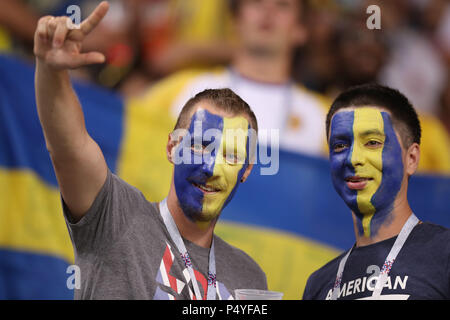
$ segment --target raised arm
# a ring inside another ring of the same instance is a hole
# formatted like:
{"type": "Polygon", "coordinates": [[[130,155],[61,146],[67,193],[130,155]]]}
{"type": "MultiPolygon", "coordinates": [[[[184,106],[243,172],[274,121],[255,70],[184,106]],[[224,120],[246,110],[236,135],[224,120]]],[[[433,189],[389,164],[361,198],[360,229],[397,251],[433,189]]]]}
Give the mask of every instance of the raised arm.
{"type": "Polygon", "coordinates": [[[68,17],[55,17],[47,16],[40,19],[34,37],[34,51],[36,58],[35,86],[38,115],[43,129],[47,147],[50,154],[63,198],[69,209],[74,220],[78,221],[89,209],[105,181],[107,173],[107,166],[102,153],[98,145],[89,135],[85,126],[84,117],[80,104],[69,79],[68,70],[95,63],[102,63],[105,58],[100,52],[81,53],[81,44],[83,40],[97,25],[105,15],[108,9],[108,2],[102,2],[78,28],[74,27],[68,17]]]}

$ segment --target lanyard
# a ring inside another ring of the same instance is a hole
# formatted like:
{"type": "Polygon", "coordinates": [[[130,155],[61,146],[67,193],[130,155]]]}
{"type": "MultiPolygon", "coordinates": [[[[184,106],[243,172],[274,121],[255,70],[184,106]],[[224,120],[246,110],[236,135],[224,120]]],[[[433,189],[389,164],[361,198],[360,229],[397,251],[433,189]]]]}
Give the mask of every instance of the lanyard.
{"type": "MultiPolygon", "coordinates": [[[[182,238],[170,212],[167,205],[167,199],[164,199],[159,205],[160,211],[165,225],[168,231],[171,238],[175,244],[188,271],[192,280],[192,284],[194,289],[195,295],[196,300],[202,300],[202,296],[199,289],[198,285],[189,255],[182,238]]],[[[215,300],[216,296],[216,271],[214,247],[214,238],[213,238],[210,250],[209,257],[208,283],[207,294],[207,300],[215,300]]]]}
{"type": "MultiPolygon", "coordinates": [[[[377,281],[373,292],[372,297],[379,299],[382,290],[387,280],[389,273],[396,258],[399,252],[403,246],[407,239],[410,233],[419,221],[417,217],[413,213],[405,223],[396,239],[394,244],[385,260],[377,281]]],[[[338,296],[340,290],[340,286],[342,279],[344,268],[348,258],[350,254],[355,246],[353,246],[341,260],[339,265],[335,282],[332,294],[331,300],[336,300],[338,296]]]]}

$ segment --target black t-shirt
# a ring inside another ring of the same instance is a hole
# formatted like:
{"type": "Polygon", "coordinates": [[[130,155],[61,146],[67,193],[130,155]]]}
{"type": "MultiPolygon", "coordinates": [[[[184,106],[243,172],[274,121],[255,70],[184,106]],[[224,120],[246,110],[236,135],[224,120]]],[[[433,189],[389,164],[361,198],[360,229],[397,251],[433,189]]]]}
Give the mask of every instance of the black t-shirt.
{"type": "MultiPolygon", "coordinates": [[[[387,280],[382,290],[380,299],[391,300],[424,299],[450,299],[450,229],[437,225],[425,222],[415,226],[393,264],[387,280]]],[[[394,237],[371,245],[360,247],[355,247],[349,257],[344,269],[338,300],[349,300],[371,298],[376,281],[377,272],[381,269],[387,256],[397,237],[394,237]]],[[[330,299],[340,260],[346,254],[344,253],[313,273],[309,278],[303,296],[303,300],[321,300],[330,299]]]]}

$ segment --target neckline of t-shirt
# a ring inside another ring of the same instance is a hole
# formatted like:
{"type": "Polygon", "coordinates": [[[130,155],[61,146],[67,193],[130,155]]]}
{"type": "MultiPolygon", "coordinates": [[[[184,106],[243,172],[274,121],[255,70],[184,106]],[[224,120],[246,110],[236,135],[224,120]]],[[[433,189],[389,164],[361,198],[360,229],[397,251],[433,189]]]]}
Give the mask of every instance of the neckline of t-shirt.
{"type": "Polygon", "coordinates": [[[210,248],[206,248],[198,245],[187,239],[183,237],[182,238],[185,244],[187,251],[190,252],[195,251],[195,253],[204,257],[209,258],[210,248]]]}
{"type": "MultiPolygon", "coordinates": [[[[204,257],[209,257],[209,254],[210,248],[205,248],[196,244],[189,240],[185,238],[181,235],[181,237],[185,245],[188,252],[194,251],[197,252],[195,253],[204,257]]],[[[155,207],[157,214],[157,218],[160,222],[162,226],[170,238],[170,235],[167,230],[164,223],[159,207],[159,202],[156,202],[151,204],[155,207]]],[[[214,240],[217,237],[213,234],[214,240]]],[[[172,238],[171,241],[172,242],[173,242],[172,238]]],[[[214,242],[217,243],[217,241],[214,242]]]]}

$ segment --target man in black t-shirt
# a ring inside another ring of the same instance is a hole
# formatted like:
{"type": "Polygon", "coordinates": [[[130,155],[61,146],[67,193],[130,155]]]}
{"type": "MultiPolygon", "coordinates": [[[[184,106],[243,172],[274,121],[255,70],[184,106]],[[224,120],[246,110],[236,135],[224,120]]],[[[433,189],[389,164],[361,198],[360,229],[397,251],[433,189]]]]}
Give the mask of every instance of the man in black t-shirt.
{"type": "Polygon", "coordinates": [[[406,97],[396,90],[378,85],[362,85],[343,92],[333,103],[327,116],[326,126],[330,152],[331,175],[335,189],[352,211],[356,241],[353,247],[312,274],[308,280],[303,296],[304,300],[365,299],[450,299],[450,230],[444,227],[421,221],[415,216],[407,201],[407,193],[409,178],[416,170],[420,155],[420,124],[416,113],[406,97]]]}

